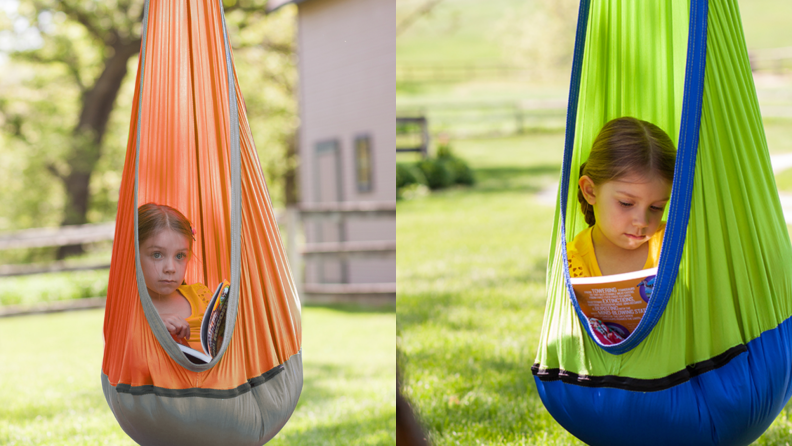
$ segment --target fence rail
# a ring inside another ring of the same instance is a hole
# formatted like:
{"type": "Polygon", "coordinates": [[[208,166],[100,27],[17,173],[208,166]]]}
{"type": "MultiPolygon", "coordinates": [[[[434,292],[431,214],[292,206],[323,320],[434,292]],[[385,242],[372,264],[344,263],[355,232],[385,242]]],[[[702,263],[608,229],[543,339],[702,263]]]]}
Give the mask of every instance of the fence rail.
{"type": "Polygon", "coordinates": [[[784,73],[792,70],[792,47],[782,47],[778,48],[774,48],[753,50],[749,51],[749,60],[753,71],[771,71],[784,73]]]}
{"type": "MultiPolygon", "coordinates": [[[[62,246],[76,244],[92,243],[113,240],[115,232],[115,222],[106,223],[78,225],[55,228],[37,228],[22,230],[0,235],[0,250],[21,249],[62,246]]],[[[76,261],[55,261],[46,263],[0,265],[0,277],[31,275],[47,273],[105,269],[110,267],[109,261],[100,262],[94,261],[87,263],[76,261]]]]}
{"type": "Polygon", "coordinates": [[[0,250],[57,246],[61,246],[112,240],[115,232],[115,222],[109,223],[67,226],[56,228],[37,228],[18,231],[11,233],[0,235],[0,250]]]}
{"type": "MultiPolygon", "coordinates": [[[[341,202],[337,203],[307,203],[295,208],[287,209],[286,213],[277,215],[278,223],[285,225],[287,252],[295,274],[295,280],[303,292],[323,302],[345,301],[345,295],[349,295],[350,302],[369,299],[373,302],[391,302],[395,300],[395,284],[372,283],[368,284],[303,284],[300,269],[304,259],[333,257],[343,259],[395,257],[396,240],[372,241],[352,241],[305,244],[299,247],[297,234],[302,223],[318,219],[339,220],[349,218],[362,219],[381,218],[396,218],[396,202],[341,202]]],[[[35,228],[0,235],[0,250],[33,248],[105,241],[112,241],[115,233],[115,223],[103,223],[55,228],[35,228]]],[[[110,268],[109,262],[78,263],[74,261],[55,261],[47,263],[8,265],[0,265],[0,277],[28,275],[57,272],[102,269],[110,268]]]]}
{"type": "Polygon", "coordinates": [[[302,251],[303,256],[312,257],[326,256],[331,255],[365,257],[380,257],[393,254],[396,250],[396,241],[349,241],[347,242],[332,242],[314,243],[306,246],[302,251]]]}
{"type": "Polygon", "coordinates": [[[485,79],[525,78],[531,73],[531,68],[509,64],[495,63],[401,63],[396,65],[396,83],[446,83],[485,79]]]}
{"type": "Polygon", "coordinates": [[[430,141],[428,122],[425,116],[416,116],[412,117],[398,117],[396,120],[396,152],[410,152],[419,153],[425,158],[428,154],[428,148],[430,141]]]}
{"type": "MultiPolygon", "coordinates": [[[[396,65],[396,81],[403,84],[420,83],[448,83],[485,80],[528,79],[536,67],[517,65],[506,63],[440,62],[403,62],[396,65]]],[[[792,47],[780,47],[748,50],[752,71],[770,71],[783,72],[792,71],[792,47]]]]}
{"type": "Polygon", "coordinates": [[[90,270],[105,269],[110,268],[110,262],[95,262],[87,264],[75,264],[70,262],[56,261],[55,262],[43,264],[0,265],[0,277],[17,276],[41,274],[45,273],[64,272],[90,270]]]}
{"type": "Polygon", "coordinates": [[[329,203],[305,203],[300,205],[297,209],[300,215],[303,220],[307,219],[333,217],[342,216],[360,218],[372,217],[395,216],[396,210],[395,202],[333,202],[329,203]]]}
{"type": "Polygon", "coordinates": [[[562,129],[565,124],[567,102],[563,99],[547,99],[543,100],[507,101],[479,101],[433,102],[397,105],[397,117],[425,116],[431,124],[431,133],[443,132],[454,138],[487,137],[508,136],[535,129],[562,129]]]}
{"type": "MultiPolygon", "coordinates": [[[[381,304],[395,303],[396,283],[303,283],[301,262],[312,259],[338,259],[344,261],[352,259],[395,257],[396,251],[396,240],[320,242],[307,243],[299,250],[295,240],[290,239],[287,244],[289,253],[301,293],[306,296],[307,301],[328,303],[333,302],[365,302],[381,304]]],[[[324,203],[304,203],[294,210],[289,212],[299,213],[299,220],[304,224],[313,221],[342,221],[352,218],[359,220],[364,219],[396,219],[396,203],[392,202],[346,202],[324,203]]],[[[297,233],[292,230],[286,230],[290,233],[297,233]]]]}

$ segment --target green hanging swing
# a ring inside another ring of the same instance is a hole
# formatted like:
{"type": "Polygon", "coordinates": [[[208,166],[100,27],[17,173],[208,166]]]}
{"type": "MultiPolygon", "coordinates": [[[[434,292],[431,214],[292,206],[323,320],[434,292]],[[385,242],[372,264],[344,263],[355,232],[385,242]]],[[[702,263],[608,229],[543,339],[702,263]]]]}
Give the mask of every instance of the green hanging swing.
{"type": "Polygon", "coordinates": [[[792,392],[792,248],[776,190],[736,0],[644,1],[581,1],[569,103],[565,154],[547,275],[548,299],[538,354],[532,370],[540,396],[553,417],[572,434],[591,445],[671,445],[748,444],[760,436],[784,407],[792,392]],[[605,346],[596,339],[570,287],[565,244],[586,227],[577,204],[577,174],[599,129],[610,119],[628,115],[655,123],[675,139],[678,153],[667,225],[654,292],[638,327],[621,343],[605,346]]]}

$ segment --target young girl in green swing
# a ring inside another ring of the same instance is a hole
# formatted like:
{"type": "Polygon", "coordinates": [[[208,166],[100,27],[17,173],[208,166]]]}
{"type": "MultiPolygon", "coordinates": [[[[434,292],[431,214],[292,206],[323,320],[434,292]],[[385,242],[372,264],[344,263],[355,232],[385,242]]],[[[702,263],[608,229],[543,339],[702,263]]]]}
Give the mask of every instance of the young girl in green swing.
{"type": "MultiPolygon", "coordinates": [[[[588,228],[580,232],[566,247],[570,277],[588,277],[618,274],[657,267],[665,228],[662,218],[671,193],[676,153],[673,143],[666,133],[654,124],[629,117],[623,117],[609,121],[597,135],[588,159],[580,168],[578,197],[588,228]]],[[[617,343],[624,339],[619,334],[612,331],[600,320],[592,318],[591,324],[607,343],[617,343]]]]}

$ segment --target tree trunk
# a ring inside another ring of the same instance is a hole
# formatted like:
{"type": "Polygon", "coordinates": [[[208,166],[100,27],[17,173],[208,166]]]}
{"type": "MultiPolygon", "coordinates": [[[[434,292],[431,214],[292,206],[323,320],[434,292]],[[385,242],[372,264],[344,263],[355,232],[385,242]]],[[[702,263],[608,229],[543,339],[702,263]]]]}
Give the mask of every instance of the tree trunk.
{"type": "MultiPolygon", "coordinates": [[[[120,88],[127,73],[127,64],[129,59],[139,52],[141,42],[138,38],[136,41],[114,45],[114,52],[106,61],[103,71],[93,86],[85,91],[82,97],[82,105],[79,120],[74,130],[69,154],[66,160],[70,168],[68,174],[59,176],[64,185],[67,201],[61,226],[85,224],[89,205],[91,176],[101,155],[101,148],[108,121],[120,88]]],[[[71,255],[81,254],[83,250],[82,245],[61,246],[56,254],[59,260],[71,255]]]]}

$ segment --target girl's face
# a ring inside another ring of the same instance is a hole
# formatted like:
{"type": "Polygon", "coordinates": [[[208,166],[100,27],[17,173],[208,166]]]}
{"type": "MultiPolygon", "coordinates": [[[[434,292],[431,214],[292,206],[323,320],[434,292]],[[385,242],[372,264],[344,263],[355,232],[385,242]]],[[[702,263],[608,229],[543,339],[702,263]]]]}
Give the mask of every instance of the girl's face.
{"type": "Polygon", "coordinates": [[[593,206],[597,226],[606,240],[616,247],[628,250],[634,250],[648,241],[658,229],[666,206],[670,198],[671,184],[657,174],[648,177],[631,174],[596,186],[588,176],[581,177],[579,184],[587,201],[593,206]]]}
{"type": "Polygon", "coordinates": [[[147,288],[152,292],[162,296],[171,295],[183,282],[187,264],[190,257],[190,246],[188,238],[170,229],[163,229],[147,239],[140,245],[141,263],[147,288]]]}

